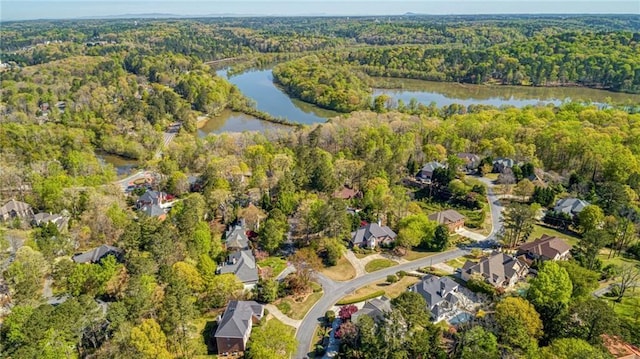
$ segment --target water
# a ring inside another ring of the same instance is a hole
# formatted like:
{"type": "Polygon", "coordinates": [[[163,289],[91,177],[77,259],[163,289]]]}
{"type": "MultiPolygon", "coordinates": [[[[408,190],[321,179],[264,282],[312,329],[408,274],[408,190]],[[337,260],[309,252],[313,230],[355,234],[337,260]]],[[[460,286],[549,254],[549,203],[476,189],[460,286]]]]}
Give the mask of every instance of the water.
{"type": "MultiPolygon", "coordinates": [[[[227,78],[230,82],[237,86],[246,97],[250,98],[256,102],[256,108],[273,116],[285,118],[291,122],[306,124],[310,124],[324,122],[329,118],[335,117],[340,115],[340,113],[320,108],[311,104],[295,99],[290,98],[284,91],[274,84],[271,70],[252,70],[227,78]]],[[[221,70],[216,73],[220,76],[226,77],[226,70],[221,70]]]]}
{"type": "Polygon", "coordinates": [[[101,152],[96,154],[96,156],[101,163],[105,164],[109,164],[113,166],[116,170],[118,176],[126,175],[131,173],[138,168],[139,164],[140,164],[138,160],[130,159],[120,156],[101,152]]]}
{"type": "Polygon", "coordinates": [[[224,110],[220,115],[209,119],[207,119],[199,124],[198,132],[198,136],[202,138],[210,134],[218,134],[228,132],[259,131],[260,132],[281,130],[290,131],[295,127],[282,125],[261,120],[250,115],[229,110],[224,110]]]}
{"type": "Polygon", "coordinates": [[[377,79],[377,80],[397,89],[373,89],[374,97],[384,93],[397,102],[400,98],[407,106],[413,97],[420,103],[427,105],[433,102],[439,107],[450,105],[455,103],[467,106],[474,104],[490,105],[498,107],[505,105],[520,107],[529,105],[550,104],[559,105],[566,101],[590,102],[597,104],[609,103],[627,105],[637,105],[640,101],[640,95],[616,93],[608,91],[576,87],[540,87],[485,85],[479,85],[436,82],[406,79],[377,79]]]}

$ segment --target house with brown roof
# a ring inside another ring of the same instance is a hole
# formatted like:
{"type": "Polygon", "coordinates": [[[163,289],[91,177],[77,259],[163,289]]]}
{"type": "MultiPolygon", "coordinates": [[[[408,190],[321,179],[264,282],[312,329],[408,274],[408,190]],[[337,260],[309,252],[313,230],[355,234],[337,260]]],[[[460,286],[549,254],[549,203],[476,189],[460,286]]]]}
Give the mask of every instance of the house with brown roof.
{"type": "Polygon", "coordinates": [[[620,337],[603,334],[602,336],[603,344],[615,359],[640,359],[640,348],[626,342],[622,339],[620,337]]]}
{"type": "Polygon", "coordinates": [[[12,199],[0,208],[0,220],[7,221],[15,218],[26,219],[31,219],[34,215],[34,213],[31,206],[25,202],[17,201],[12,199]]]}
{"type": "Polygon", "coordinates": [[[254,301],[230,301],[224,313],[218,321],[218,326],[214,335],[216,342],[219,356],[236,355],[244,352],[252,330],[253,325],[259,323],[264,314],[264,306],[254,301]]]}
{"type": "Polygon", "coordinates": [[[486,282],[497,288],[510,288],[521,279],[525,278],[529,271],[528,265],[517,258],[503,253],[495,253],[477,262],[467,261],[461,269],[461,277],[464,281],[468,281],[472,276],[479,275],[483,277],[486,282]]]}
{"type": "Polygon", "coordinates": [[[570,251],[573,247],[557,237],[544,234],[540,237],[532,242],[522,244],[518,249],[517,256],[524,256],[529,260],[565,260],[570,258],[570,251]]]}
{"type": "Polygon", "coordinates": [[[433,213],[428,216],[429,220],[434,221],[440,224],[447,226],[450,232],[454,232],[464,227],[465,217],[461,214],[454,210],[449,209],[444,211],[433,213]]]}

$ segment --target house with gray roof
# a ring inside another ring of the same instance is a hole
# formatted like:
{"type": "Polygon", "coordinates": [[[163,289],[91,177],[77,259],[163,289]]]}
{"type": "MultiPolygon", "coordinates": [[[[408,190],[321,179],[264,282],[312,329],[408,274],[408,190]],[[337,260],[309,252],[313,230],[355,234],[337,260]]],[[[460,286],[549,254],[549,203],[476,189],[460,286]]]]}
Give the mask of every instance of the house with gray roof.
{"type": "Polygon", "coordinates": [[[233,273],[244,285],[246,289],[252,289],[258,281],[259,277],[255,258],[251,250],[242,250],[231,253],[217,270],[218,274],[222,274],[233,273]]]}
{"type": "Polygon", "coordinates": [[[565,198],[557,201],[554,210],[555,212],[560,213],[560,212],[575,216],[579,213],[586,207],[590,205],[590,203],[586,201],[576,198],[565,198]]]}
{"type": "Polygon", "coordinates": [[[224,313],[218,321],[218,326],[214,335],[216,342],[219,356],[233,355],[237,355],[245,351],[252,329],[253,325],[258,323],[262,318],[264,314],[264,306],[254,301],[230,301],[224,313]]]}
{"type": "Polygon", "coordinates": [[[468,281],[473,275],[478,275],[484,278],[486,282],[497,288],[510,288],[520,280],[525,278],[529,271],[528,265],[517,258],[503,253],[495,253],[477,262],[467,261],[461,269],[461,277],[464,281],[468,281]]]}
{"type": "Polygon", "coordinates": [[[417,175],[417,178],[426,182],[431,182],[433,175],[434,171],[439,168],[445,168],[445,165],[435,161],[433,161],[425,164],[417,175]]]}
{"type": "Polygon", "coordinates": [[[0,208],[0,220],[5,221],[11,220],[15,218],[26,219],[30,219],[33,217],[34,213],[31,206],[24,202],[19,201],[12,199],[0,208]]]}
{"type": "Polygon", "coordinates": [[[513,168],[513,166],[517,164],[513,159],[507,158],[498,158],[493,161],[493,170],[491,170],[495,173],[502,173],[505,169],[509,168],[509,169],[513,168]]]}
{"type": "Polygon", "coordinates": [[[410,287],[408,290],[419,294],[426,300],[427,308],[431,313],[433,320],[437,322],[443,319],[447,314],[456,309],[456,305],[460,301],[456,295],[460,285],[448,277],[440,277],[433,275],[426,275],[421,281],[410,287]]]}
{"type": "Polygon", "coordinates": [[[481,161],[481,159],[477,154],[469,153],[459,153],[458,152],[457,157],[463,161],[464,161],[464,169],[468,171],[476,170],[479,166],[481,161]]]}
{"type": "Polygon", "coordinates": [[[72,257],[72,260],[76,263],[97,263],[103,258],[109,255],[112,255],[119,259],[122,257],[122,250],[118,248],[108,245],[103,245],[86,252],[77,254],[72,257]]]}
{"type": "Polygon", "coordinates": [[[397,236],[388,226],[382,226],[377,223],[370,223],[361,227],[357,231],[352,233],[352,239],[351,241],[353,246],[371,248],[382,245],[388,245],[394,242],[397,236]]]}
{"type": "Polygon", "coordinates": [[[241,221],[226,232],[225,238],[225,242],[227,250],[244,250],[249,249],[249,240],[246,234],[246,229],[243,222],[241,221]]]}
{"type": "Polygon", "coordinates": [[[54,223],[59,231],[62,232],[68,229],[69,216],[62,214],[55,214],[43,212],[34,215],[32,223],[37,226],[41,226],[47,223],[54,223]]]}
{"type": "Polygon", "coordinates": [[[385,314],[392,310],[390,299],[384,296],[379,298],[375,298],[365,302],[364,306],[352,315],[351,319],[353,322],[357,322],[357,319],[362,316],[368,316],[377,321],[383,319],[385,314]]]}
{"type": "Polygon", "coordinates": [[[165,202],[166,198],[166,193],[152,190],[148,190],[140,196],[136,203],[138,208],[140,209],[146,206],[150,206],[154,205],[161,206],[165,202]]]}

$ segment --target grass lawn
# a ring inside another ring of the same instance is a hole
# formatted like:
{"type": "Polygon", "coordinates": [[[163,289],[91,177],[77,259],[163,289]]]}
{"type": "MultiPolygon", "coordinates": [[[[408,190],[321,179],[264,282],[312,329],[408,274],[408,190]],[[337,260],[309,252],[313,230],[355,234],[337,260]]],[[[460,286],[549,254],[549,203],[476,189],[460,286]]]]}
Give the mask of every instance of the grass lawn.
{"type": "Polygon", "coordinates": [[[467,260],[470,260],[476,262],[479,260],[470,255],[466,255],[464,256],[458,257],[451,260],[445,262],[445,265],[446,264],[454,268],[460,268],[465,264],[467,260]]]}
{"type": "Polygon", "coordinates": [[[634,259],[628,258],[621,256],[613,257],[609,259],[609,254],[611,250],[608,248],[602,248],[598,257],[602,261],[603,267],[607,265],[612,264],[619,266],[634,265],[640,265],[640,261],[634,259]]]}
{"type": "Polygon", "coordinates": [[[544,234],[561,238],[567,241],[568,244],[574,246],[578,243],[579,237],[575,233],[571,232],[562,232],[550,227],[544,226],[546,225],[535,224],[532,232],[529,238],[532,241],[539,238],[544,234]]]}
{"type": "Polygon", "coordinates": [[[392,260],[381,258],[383,259],[375,259],[369,262],[365,265],[365,270],[370,273],[379,270],[393,266],[397,264],[398,263],[392,260]]]}
{"type": "Polygon", "coordinates": [[[320,272],[333,280],[338,281],[345,281],[355,278],[356,272],[354,268],[348,260],[343,256],[338,260],[336,265],[331,267],[327,267],[323,268],[320,272]]]}
{"type": "MultiPolygon", "coordinates": [[[[411,261],[419,259],[430,256],[437,253],[438,252],[429,252],[419,248],[418,248],[410,250],[406,250],[406,254],[403,258],[409,261],[411,261]]],[[[454,237],[450,236],[450,239],[454,237]]]]}
{"type": "Polygon", "coordinates": [[[619,304],[612,299],[610,300],[613,304],[615,312],[622,317],[625,317],[633,319],[640,317],[640,292],[637,288],[635,294],[629,290],[626,292],[625,296],[619,304]]]}
{"type": "MultiPolygon", "coordinates": [[[[191,322],[190,331],[190,338],[195,342],[207,344],[207,349],[209,353],[215,353],[215,341],[213,337],[216,327],[217,327],[216,320],[218,316],[223,313],[224,309],[219,309],[207,313],[191,322]]],[[[217,355],[211,354],[207,355],[197,355],[193,358],[200,359],[208,358],[206,359],[217,358],[217,355]]]]}
{"type": "Polygon", "coordinates": [[[402,279],[395,283],[391,284],[388,283],[384,280],[373,283],[357,289],[356,291],[342,298],[348,300],[363,297],[376,292],[380,290],[384,290],[386,296],[392,299],[398,296],[403,292],[410,286],[418,282],[419,280],[418,278],[411,276],[406,276],[402,278],[402,279]]]}
{"type": "Polygon", "coordinates": [[[319,292],[314,292],[304,297],[296,298],[286,297],[282,299],[276,304],[277,308],[290,318],[297,320],[303,319],[306,314],[317,301],[322,297],[323,293],[322,291],[317,291],[319,292]]]}
{"type": "Polygon", "coordinates": [[[269,257],[265,259],[257,262],[258,266],[262,267],[263,268],[268,267],[272,269],[272,273],[274,277],[281,273],[286,267],[287,265],[287,261],[279,257],[269,257]]]}

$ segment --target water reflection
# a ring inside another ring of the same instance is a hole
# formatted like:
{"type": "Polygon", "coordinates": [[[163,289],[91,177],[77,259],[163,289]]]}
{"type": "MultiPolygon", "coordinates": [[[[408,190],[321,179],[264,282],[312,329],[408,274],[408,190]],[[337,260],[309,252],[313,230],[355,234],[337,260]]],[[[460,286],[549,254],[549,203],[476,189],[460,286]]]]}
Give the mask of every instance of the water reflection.
{"type": "Polygon", "coordinates": [[[219,116],[213,117],[205,120],[200,123],[198,127],[198,137],[204,137],[210,134],[218,134],[226,132],[232,132],[255,131],[264,132],[268,130],[274,131],[277,130],[284,130],[288,131],[294,128],[261,120],[249,115],[229,110],[224,110],[219,116]]]}

